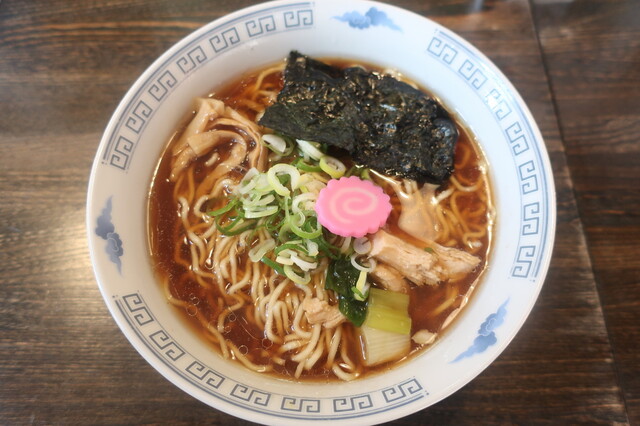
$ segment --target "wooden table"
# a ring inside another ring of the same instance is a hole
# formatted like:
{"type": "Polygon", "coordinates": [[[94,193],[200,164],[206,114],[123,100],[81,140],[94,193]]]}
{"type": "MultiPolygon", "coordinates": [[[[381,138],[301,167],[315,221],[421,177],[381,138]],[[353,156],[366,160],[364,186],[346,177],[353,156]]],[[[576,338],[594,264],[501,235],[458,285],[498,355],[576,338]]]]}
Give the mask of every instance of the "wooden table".
{"type": "MultiPolygon", "coordinates": [[[[190,397],[156,373],[128,343],[111,318],[100,295],[91,268],[85,234],[85,198],[90,167],[104,127],[128,87],[153,60],[176,41],[206,23],[233,10],[256,3],[249,0],[191,0],[179,3],[171,0],[39,1],[3,0],[0,7],[0,424],[120,424],[137,423],[172,424],[245,424],[190,397]]],[[[395,0],[395,4],[435,20],[468,39],[494,61],[518,88],[539,124],[551,156],[557,189],[558,219],[554,256],[546,283],[531,316],[507,350],[487,370],[456,394],[428,409],[394,423],[400,424],[541,423],[640,423],[640,3],[636,0],[479,0],[395,0]]]]}

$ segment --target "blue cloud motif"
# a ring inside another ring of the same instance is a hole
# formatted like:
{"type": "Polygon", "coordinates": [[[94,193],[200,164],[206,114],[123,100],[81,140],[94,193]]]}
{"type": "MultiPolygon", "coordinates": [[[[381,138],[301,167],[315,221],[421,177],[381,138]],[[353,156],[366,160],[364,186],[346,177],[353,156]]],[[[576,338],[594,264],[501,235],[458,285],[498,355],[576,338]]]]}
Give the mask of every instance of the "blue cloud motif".
{"type": "Polygon", "coordinates": [[[107,239],[109,233],[113,233],[115,231],[115,227],[112,223],[111,215],[112,205],[112,198],[110,197],[107,201],[105,206],[100,215],[97,219],[97,226],[95,230],[96,234],[102,238],[107,239]]]}
{"type": "Polygon", "coordinates": [[[498,309],[495,313],[489,315],[481,325],[478,331],[478,335],[474,340],[472,344],[468,349],[457,356],[451,363],[455,363],[463,359],[485,351],[489,347],[493,345],[498,341],[494,330],[504,323],[504,318],[507,312],[506,307],[510,299],[507,299],[498,309]]]}
{"type": "Polygon", "coordinates": [[[387,27],[393,30],[402,32],[401,28],[398,26],[383,12],[372,6],[364,15],[357,11],[346,12],[341,16],[335,16],[334,18],[342,22],[346,22],[353,28],[362,29],[366,29],[372,26],[380,26],[387,27]]]}
{"type": "Polygon", "coordinates": [[[118,234],[114,232],[107,234],[107,241],[106,252],[109,256],[110,260],[117,265],[119,273],[121,271],[121,262],[120,258],[123,254],[122,242],[118,234]]]}
{"type": "Polygon", "coordinates": [[[107,244],[105,250],[109,257],[110,261],[117,265],[119,273],[121,273],[121,261],[120,257],[124,254],[123,245],[118,233],[115,232],[115,227],[112,222],[111,214],[112,208],[112,197],[109,197],[99,217],[97,218],[95,232],[98,236],[107,241],[107,244]]]}
{"type": "Polygon", "coordinates": [[[376,26],[381,25],[379,26],[384,26],[397,31],[402,31],[401,28],[394,24],[392,20],[387,17],[386,13],[380,11],[374,7],[372,7],[366,12],[365,16],[369,18],[371,22],[371,25],[376,26]]]}

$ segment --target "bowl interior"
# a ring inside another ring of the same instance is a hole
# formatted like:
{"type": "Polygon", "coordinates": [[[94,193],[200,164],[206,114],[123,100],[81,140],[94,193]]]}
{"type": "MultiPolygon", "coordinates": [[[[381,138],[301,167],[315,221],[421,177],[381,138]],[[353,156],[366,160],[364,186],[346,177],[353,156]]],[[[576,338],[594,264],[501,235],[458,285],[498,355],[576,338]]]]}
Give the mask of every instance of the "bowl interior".
{"type": "Polygon", "coordinates": [[[173,383],[200,400],[236,416],[267,423],[294,423],[301,419],[338,421],[344,423],[380,422],[400,417],[435,403],[463,386],[491,363],[515,335],[534,304],[548,268],[555,226],[555,197],[548,157],[537,126],[522,99],[504,76],[485,56],[453,33],[421,16],[388,5],[360,0],[328,1],[312,3],[285,1],[266,3],[236,12],[207,25],[181,41],[150,66],[128,92],[107,127],[95,159],[89,187],[87,221],[92,260],[101,292],[119,327],[145,359],[173,383]],[[225,361],[189,328],[166,301],[151,269],[146,234],[147,195],[151,178],[161,153],[195,97],[203,95],[246,72],[285,58],[292,48],[314,57],[347,58],[397,70],[435,94],[470,130],[487,156],[497,214],[496,231],[488,267],[482,282],[462,315],[433,347],[411,360],[389,371],[349,383],[315,383],[293,382],[249,372],[238,364],[225,361]]]}

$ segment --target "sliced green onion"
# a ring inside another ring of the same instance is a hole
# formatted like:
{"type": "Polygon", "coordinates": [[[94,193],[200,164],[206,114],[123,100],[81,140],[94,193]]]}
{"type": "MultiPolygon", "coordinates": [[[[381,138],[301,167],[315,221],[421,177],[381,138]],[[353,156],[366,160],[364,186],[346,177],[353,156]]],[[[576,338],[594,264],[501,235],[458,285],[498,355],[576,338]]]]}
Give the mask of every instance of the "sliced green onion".
{"type": "Polygon", "coordinates": [[[302,226],[298,226],[292,219],[289,223],[292,232],[298,236],[305,239],[313,239],[319,237],[322,233],[322,227],[316,221],[316,227],[314,230],[309,220],[305,221],[302,226]]]}
{"type": "Polygon", "coordinates": [[[266,220],[264,224],[267,230],[271,233],[273,233],[281,227],[284,222],[284,217],[280,211],[280,214],[276,215],[269,216],[266,220]]]}
{"type": "Polygon", "coordinates": [[[290,190],[283,185],[282,184],[274,173],[269,173],[268,171],[268,181],[271,188],[278,194],[282,196],[287,196],[290,194],[290,190]]]}
{"type": "MultiPolygon", "coordinates": [[[[318,194],[330,179],[343,175],[346,170],[343,163],[336,159],[325,155],[317,142],[299,141],[298,146],[304,155],[292,164],[283,163],[274,165],[264,174],[254,168],[250,169],[236,189],[237,197],[232,199],[223,207],[209,213],[215,218],[214,222],[223,235],[233,235],[252,230],[250,241],[258,237],[258,231],[265,232],[271,237],[250,248],[249,257],[253,262],[261,261],[280,274],[286,276],[298,285],[306,285],[310,280],[312,271],[317,269],[322,255],[336,260],[340,255],[340,249],[327,241],[323,234],[323,228],[318,222],[314,207],[318,194]],[[321,167],[314,162],[323,159],[321,167]]],[[[265,135],[260,142],[268,145],[275,153],[282,153],[285,146],[295,149],[293,142],[279,135],[265,135]]],[[[353,292],[359,300],[364,300],[368,292],[365,272],[364,281],[355,287],[353,292]]],[[[342,249],[352,252],[350,239],[341,239],[342,249]]]]}
{"type": "Polygon", "coordinates": [[[281,251],[276,258],[275,261],[280,264],[285,265],[293,265],[294,263],[293,259],[292,258],[295,252],[290,249],[286,249],[286,250],[281,251]]]}
{"type": "Polygon", "coordinates": [[[297,139],[298,146],[303,153],[316,160],[319,161],[325,154],[318,149],[312,142],[300,139],[297,139]]]}
{"type": "Polygon", "coordinates": [[[313,185],[321,184],[326,185],[331,179],[331,177],[327,177],[325,173],[312,173],[314,180],[309,184],[315,184],[313,185]]]}
{"type": "Polygon", "coordinates": [[[340,246],[340,252],[346,255],[346,254],[350,254],[352,237],[345,237],[342,242],[340,246]]]}
{"type": "Polygon", "coordinates": [[[278,135],[283,138],[287,144],[287,147],[283,155],[288,156],[292,154],[297,146],[297,144],[295,141],[295,139],[284,135],[278,135]]]}
{"type": "Polygon", "coordinates": [[[319,248],[318,243],[313,241],[309,239],[305,240],[306,246],[306,253],[310,256],[316,257],[319,253],[319,248]]]}
{"type": "Polygon", "coordinates": [[[340,254],[340,249],[326,241],[323,235],[321,235],[317,238],[313,239],[313,242],[317,243],[320,251],[321,251],[330,258],[334,260],[338,259],[340,257],[339,252],[340,254]]]}
{"type": "Polygon", "coordinates": [[[273,191],[273,189],[270,184],[267,176],[265,173],[261,173],[256,177],[254,178],[256,182],[256,185],[254,191],[261,193],[267,193],[273,191]]]}
{"type": "Polygon", "coordinates": [[[266,240],[255,246],[250,249],[248,254],[250,259],[254,262],[260,261],[266,254],[268,252],[276,246],[276,242],[270,238],[266,240]]]}
{"type": "Polygon", "coordinates": [[[351,263],[354,267],[355,268],[361,271],[367,272],[371,272],[374,268],[375,270],[376,263],[374,259],[372,258],[368,258],[369,266],[365,266],[361,265],[356,261],[357,253],[355,253],[350,256],[351,263]]]}
{"type": "Polygon", "coordinates": [[[285,187],[290,183],[291,179],[288,174],[283,174],[281,175],[276,175],[280,183],[285,187]]]}
{"type": "Polygon", "coordinates": [[[370,175],[370,169],[366,168],[365,167],[362,171],[360,176],[362,179],[372,181],[372,179],[370,175]]]}
{"type": "Polygon", "coordinates": [[[326,187],[326,183],[316,178],[317,174],[306,174],[302,176],[310,176],[309,182],[303,185],[301,183],[301,189],[305,192],[318,194],[322,189],[326,187]]]}
{"type": "Polygon", "coordinates": [[[288,188],[283,185],[278,178],[278,175],[285,174],[289,176],[291,189],[294,190],[298,187],[298,182],[300,178],[300,173],[295,167],[289,164],[276,164],[267,171],[267,180],[272,189],[282,196],[289,196],[291,192],[288,188]]]}
{"type": "Polygon", "coordinates": [[[367,167],[360,166],[354,165],[356,166],[353,166],[347,171],[345,175],[348,176],[357,176],[361,178],[362,179],[368,180],[372,180],[371,176],[370,175],[370,169],[366,168],[367,167]]]}
{"type": "Polygon", "coordinates": [[[297,244],[303,242],[298,240],[299,241],[290,241],[275,248],[274,250],[274,254],[277,255],[284,250],[285,250],[306,251],[303,247],[297,244]]]}
{"type": "Polygon", "coordinates": [[[313,182],[315,179],[313,174],[311,173],[302,173],[300,179],[298,183],[299,184],[299,188],[304,192],[308,192],[306,188],[306,184],[313,182]]]}
{"type": "Polygon", "coordinates": [[[217,217],[215,221],[216,226],[221,233],[227,236],[231,236],[238,235],[247,230],[255,228],[255,221],[245,221],[243,215],[239,214],[239,215],[234,217],[229,225],[223,226],[220,223],[222,217],[217,217]],[[240,225],[247,224],[244,226],[240,225]]]}
{"type": "Polygon", "coordinates": [[[361,301],[365,301],[368,295],[370,286],[367,282],[367,272],[361,270],[355,285],[352,289],[355,299],[361,301]]]}
{"type": "Polygon", "coordinates": [[[220,223],[225,219],[222,215],[216,217],[216,223],[218,230],[222,232],[224,231],[232,228],[240,222],[244,217],[243,213],[241,210],[236,216],[228,217],[226,218],[229,220],[229,224],[224,226],[220,223]]]}
{"type": "Polygon", "coordinates": [[[330,175],[332,178],[337,179],[341,177],[345,174],[346,170],[346,166],[339,160],[333,157],[325,155],[319,161],[320,168],[326,173],[330,175]]]}
{"type": "Polygon", "coordinates": [[[291,231],[301,238],[310,239],[316,238],[317,237],[322,233],[322,229],[316,229],[315,231],[309,232],[303,230],[299,227],[296,225],[292,223],[290,223],[291,231]]]}
{"type": "Polygon", "coordinates": [[[241,182],[241,184],[244,184],[255,177],[256,176],[260,174],[260,173],[257,168],[253,167],[247,171],[243,178],[241,182]]]}
{"type": "MultiPolygon", "coordinates": [[[[247,175],[249,175],[249,172],[248,172],[244,179],[241,182],[237,189],[237,193],[243,195],[248,193],[256,188],[258,182],[257,177],[259,174],[250,178],[247,178],[247,175]]],[[[256,170],[257,173],[257,169],[251,169],[250,171],[252,170],[256,170]]]]}
{"type": "Polygon", "coordinates": [[[354,299],[358,301],[365,301],[367,298],[370,284],[366,283],[362,291],[360,290],[355,286],[351,288],[352,291],[354,295],[354,299]]]}
{"type": "Polygon", "coordinates": [[[279,274],[284,276],[285,274],[283,267],[277,263],[270,259],[265,256],[260,260],[279,274]]]}
{"type": "Polygon", "coordinates": [[[303,158],[300,158],[294,162],[293,165],[299,169],[305,172],[321,172],[322,170],[320,166],[316,166],[306,163],[303,158]]]}
{"type": "Polygon", "coordinates": [[[305,271],[303,275],[298,274],[290,265],[285,265],[283,268],[285,276],[286,276],[292,281],[297,284],[301,285],[305,285],[309,283],[311,278],[310,273],[305,271]]]}
{"type": "Polygon", "coordinates": [[[317,262],[310,262],[306,260],[301,258],[297,253],[293,252],[290,258],[293,262],[295,264],[301,269],[306,272],[311,270],[317,268],[318,265],[317,262]]]}
{"type": "MultiPolygon", "coordinates": [[[[293,213],[298,213],[302,211],[300,204],[304,202],[312,202],[317,199],[317,195],[313,193],[303,193],[296,196],[292,198],[291,209],[293,213]]],[[[311,210],[307,211],[313,211],[311,206],[311,210]]]]}
{"type": "Polygon", "coordinates": [[[371,243],[367,237],[362,237],[360,238],[356,238],[354,241],[353,246],[354,250],[357,254],[362,255],[367,254],[371,249],[371,243]]]}
{"type": "Polygon", "coordinates": [[[358,288],[358,290],[362,291],[366,283],[367,275],[368,275],[366,271],[362,271],[362,269],[359,274],[358,278],[356,282],[356,288],[358,288]]]}
{"type": "Polygon", "coordinates": [[[209,216],[216,217],[228,212],[235,208],[238,204],[239,203],[239,199],[235,198],[234,199],[229,201],[226,205],[221,208],[207,213],[209,216]]]}
{"type": "Polygon", "coordinates": [[[260,206],[265,206],[275,201],[275,196],[272,194],[257,194],[259,193],[254,194],[250,194],[248,199],[244,198],[242,201],[244,207],[246,208],[247,206],[251,207],[260,206]]]}
{"type": "Polygon", "coordinates": [[[282,243],[286,243],[289,240],[292,233],[291,228],[288,221],[287,222],[288,216],[286,216],[285,221],[284,219],[283,223],[278,232],[278,238],[282,243]]]}
{"type": "Polygon", "coordinates": [[[287,148],[287,144],[285,140],[281,137],[277,135],[273,134],[265,134],[260,138],[260,142],[269,149],[276,153],[281,155],[284,154],[287,148]]]}
{"type": "Polygon", "coordinates": [[[254,218],[258,218],[272,215],[278,212],[278,206],[269,206],[267,207],[256,207],[252,209],[245,209],[245,217],[249,219],[254,218]]]}

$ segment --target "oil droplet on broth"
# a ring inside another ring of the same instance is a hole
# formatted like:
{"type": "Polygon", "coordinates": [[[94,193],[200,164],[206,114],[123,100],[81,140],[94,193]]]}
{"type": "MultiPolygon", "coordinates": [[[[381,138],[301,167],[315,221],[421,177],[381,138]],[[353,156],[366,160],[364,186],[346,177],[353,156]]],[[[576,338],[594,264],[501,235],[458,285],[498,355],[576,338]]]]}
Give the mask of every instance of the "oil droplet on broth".
{"type": "Polygon", "coordinates": [[[196,316],[198,311],[198,309],[196,305],[192,304],[188,304],[185,309],[188,315],[192,317],[196,316]]]}

